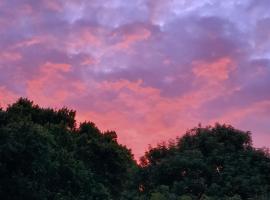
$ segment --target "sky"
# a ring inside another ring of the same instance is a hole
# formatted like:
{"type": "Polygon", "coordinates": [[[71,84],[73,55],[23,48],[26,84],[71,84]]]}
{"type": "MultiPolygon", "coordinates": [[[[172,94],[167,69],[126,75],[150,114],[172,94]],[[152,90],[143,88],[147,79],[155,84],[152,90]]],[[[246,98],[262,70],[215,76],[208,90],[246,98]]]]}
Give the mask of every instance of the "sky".
{"type": "Polygon", "coordinates": [[[119,142],[131,148],[136,158],[143,155],[149,144],[153,145],[182,135],[188,130],[199,124],[212,125],[217,122],[230,124],[242,130],[252,132],[253,142],[256,147],[270,147],[270,0],[143,0],[0,0],[0,104],[4,107],[20,97],[26,97],[43,107],[59,108],[66,106],[77,111],[77,122],[92,121],[103,131],[116,130],[119,142]]]}

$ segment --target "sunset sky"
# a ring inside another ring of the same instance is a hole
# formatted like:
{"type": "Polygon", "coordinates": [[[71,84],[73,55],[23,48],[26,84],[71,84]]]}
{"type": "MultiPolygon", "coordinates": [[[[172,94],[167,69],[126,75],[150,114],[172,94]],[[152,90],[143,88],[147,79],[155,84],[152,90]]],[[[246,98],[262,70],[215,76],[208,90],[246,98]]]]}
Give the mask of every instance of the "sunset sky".
{"type": "Polygon", "coordinates": [[[188,129],[201,123],[203,126],[217,122],[231,124],[237,128],[253,132],[253,140],[256,147],[270,146],[270,0],[91,0],[0,0],[0,102],[2,107],[13,102],[19,97],[26,97],[43,107],[60,108],[64,106],[77,110],[77,121],[91,120],[102,130],[116,130],[121,143],[132,149],[136,157],[141,156],[149,145],[180,136],[188,129]]]}

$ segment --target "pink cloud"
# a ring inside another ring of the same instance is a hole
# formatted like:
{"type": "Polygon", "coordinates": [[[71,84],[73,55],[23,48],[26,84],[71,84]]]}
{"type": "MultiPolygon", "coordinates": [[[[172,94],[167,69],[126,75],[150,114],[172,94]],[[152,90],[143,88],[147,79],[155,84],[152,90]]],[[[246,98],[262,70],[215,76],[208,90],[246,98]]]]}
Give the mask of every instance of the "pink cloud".
{"type": "Polygon", "coordinates": [[[18,95],[10,91],[4,86],[0,86],[0,107],[4,107],[4,108],[9,104],[16,101],[18,97],[18,95]]]}
{"type": "Polygon", "coordinates": [[[97,60],[92,57],[87,57],[84,59],[83,60],[80,64],[83,65],[91,65],[96,64],[99,62],[97,60]]]}
{"type": "Polygon", "coordinates": [[[58,107],[67,106],[77,110],[79,121],[90,120],[96,123],[103,130],[112,129],[118,132],[120,142],[132,148],[137,158],[142,155],[148,144],[153,144],[180,135],[200,122],[207,124],[218,121],[231,123],[244,130],[249,129],[254,132],[254,138],[260,138],[261,145],[269,130],[269,94],[270,76],[269,42],[269,21],[266,7],[254,0],[241,3],[241,7],[231,6],[230,2],[218,3],[212,2],[211,6],[205,1],[190,1],[183,3],[165,0],[147,1],[120,1],[106,2],[102,0],[77,2],[73,1],[20,1],[13,1],[0,1],[0,32],[1,36],[0,47],[0,95],[2,104],[13,103],[17,97],[24,95],[42,106],[58,107]],[[253,4],[252,14],[241,8],[247,8],[253,4]]]}
{"type": "Polygon", "coordinates": [[[22,57],[22,55],[20,53],[16,52],[7,51],[3,51],[1,52],[0,53],[0,62],[7,61],[16,61],[21,59],[22,57]]]}
{"type": "Polygon", "coordinates": [[[39,103],[46,106],[56,106],[58,107],[62,105],[67,99],[77,95],[85,89],[83,84],[79,81],[73,81],[69,80],[66,74],[72,70],[71,65],[64,63],[56,63],[46,62],[44,65],[40,66],[40,70],[39,74],[32,79],[27,80],[27,86],[26,91],[29,98],[34,100],[39,103]]]}
{"type": "Polygon", "coordinates": [[[43,2],[47,8],[53,11],[59,12],[63,11],[63,5],[61,5],[61,2],[57,0],[43,0],[43,2]]]}
{"type": "Polygon", "coordinates": [[[87,49],[91,48],[95,48],[100,47],[103,43],[102,38],[101,38],[97,35],[95,33],[96,30],[91,28],[82,28],[82,29],[75,33],[70,35],[69,37],[70,37],[68,41],[65,42],[67,46],[68,50],[69,50],[72,52],[80,52],[80,51],[84,52],[86,51],[87,53],[87,49]]]}
{"type": "Polygon", "coordinates": [[[194,62],[193,63],[194,68],[192,70],[195,75],[200,78],[204,78],[208,80],[223,81],[229,79],[229,76],[231,72],[235,69],[235,65],[233,61],[229,58],[227,57],[223,57],[225,58],[221,58],[213,62],[196,61],[194,62]]]}
{"type": "Polygon", "coordinates": [[[101,42],[99,38],[93,34],[90,30],[83,30],[80,35],[81,42],[84,42],[80,45],[90,44],[88,45],[96,45],[96,46],[100,45],[101,42]]]}
{"type": "Polygon", "coordinates": [[[226,88],[216,87],[208,89],[201,89],[192,91],[182,96],[175,98],[166,97],[162,96],[159,89],[143,85],[143,81],[139,80],[132,82],[125,80],[120,80],[112,82],[106,81],[97,84],[96,92],[97,91],[102,94],[104,93],[113,92],[117,94],[117,96],[110,99],[103,99],[97,96],[97,107],[101,107],[106,110],[102,112],[89,110],[79,106],[78,119],[80,121],[87,119],[94,121],[103,130],[117,130],[119,137],[119,141],[127,145],[132,148],[135,154],[136,158],[143,154],[149,144],[155,144],[169,138],[173,138],[182,134],[188,129],[198,124],[201,120],[197,113],[203,104],[221,96],[227,96],[232,91],[226,91],[226,88]]]}
{"type": "Polygon", "coordinates": [[[48,39],[44,38],[46,37],[34,36],[36,37],[32,37],[21,41],[15,44],[13,47],[14,48],[28,47],[33,45],[42,43],[47,42],[48,42],[48,39]]]}
{"type": "Polygon", "coordinates": [[[252,132],[252,138],[255,146],[258,147],[269,147],[268,142],[270,138],[269,133],[270,133],[269,124],[270,102],[269,100],[264,100],[256,102],[249,104],[251,105],[244,106],[240,108],[239,107],[233,108],[226,112],[220,114],[221,116],[217,118],[212,120],[208,123],[213,124],[216,122],[225,123],[230,124],[238,128],[243,130],[247,130],[252,132]]]}
{"type": "Polygon", "coordinates": [[[67,72],[69,72],[71,70],[71,66],[70,64],[62,63],[55,63],[47,62],[41,67],[41,71],[42,71],[48,74],[55,73],[58,71],[67,72]]]}
{"type": "Polygon", "coordinates": [[[144,28],[140,28],[142,29],[135,30],[137,31],[133,33],[124,33],[124,35],[122,41],[116,44],[116,49],[120,49],[125,50],[129,48],[132,45],[138,42],[146,40],[151,36],[151,32],[148,30],[144,28]]]}
{"type": "Polygon", "coordinates": [[[252,104],[242,108],[236,108],[223,114],[220,118],[214,120],[217,121],[218,121],[226,123],[232,123],[236,124],[243,120],[247,118],[247,116],[256,116],[256,119],[258,116],[263,117],[263,116],[266,118],[270,111],[270,100],[263,100],[265,101],[261,101],[253,103],[252,104]]]}

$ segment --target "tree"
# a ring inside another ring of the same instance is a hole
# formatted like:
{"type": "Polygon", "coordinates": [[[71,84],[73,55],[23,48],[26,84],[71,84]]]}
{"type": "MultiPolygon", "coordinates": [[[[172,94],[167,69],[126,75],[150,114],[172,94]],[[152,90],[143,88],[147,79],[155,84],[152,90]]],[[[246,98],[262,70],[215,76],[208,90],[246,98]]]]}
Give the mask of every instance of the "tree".
{"type": "Polygon", "coordinates": [[[216,199],[229,198],[235,199],[240,198],[244,199],[253,198],[269,193],[270,189],[270,175],[265,171],[270,171],[270,157],[268,152],[264,150],[252,147],[252,143],[250,133],[241,131],[236,129],[231,126],[217,124],[213,127],[196,127],[187,132],[183,137],[177,140],[174,146],[159,145],[155,148],[150,148],[142,159],[142,169],[144,176],[142,183],[146,191],[150,193],[161,185],[167,185],[170,191],[178,195],[190,195],[197,199],[205,198],[207,197],[216,199]]]}
{"type": "Polygon", "coordinates": [[[96,176],[97,180],[107,187],[111,193],[116,198],[120,198],[120,193],[128,187],[128,183],[131,177],[131,172],[136,165],[130,150],[129,150],[124,146],[117,144],[117,137],[116,133],[112,131],[108,131],[102,134],[95,124],[90,122],[82,123],[77,131],[75,154],[76,158],[83,161],[88,168],[92,169],[96,176]]]}
{"type": "Polygon", "coordinates": [[[18,101],[11,105],[6,110],[0,109],[0,199],[12,200],[25,199],[58,200],[63,199],[94,200],[119,199],[121,194],[125,190],[132,167],[136,166],[131,153],[126,147],[118,144],[117,140],[117,136],[115,132],[107,132],[103,133],[92,123],[84,123],[76,128],[75,111],[64,108],[58,110],[54,110],[49,108],[41,108],[28,99],[20,98],[18,101]]]}
{"type": "Polygon", "coordinates": [[[25,199],[34,200],[119,200],[164,200],[264,200],[269,199],[270,189],[270,157],[268,149],[257,149],[252,146],[251,133],[238,130],[228,125],[217,124],[213,127],[196,127],[188,131],[184,136],[166,144],[165,142],[149,149],[141,159],[140,166],[134,160],[131,150],[117,142],[117,134],[113,131],[100,131],[93,122],[85,122],[78,125],[75,119],[76,112],[67,108],[56,110],[49,108],[42,108],[27,99],[20,98],[17,102],[9,106],[6,110],[0,108],[0,199],[11,200],[25,199]]]}

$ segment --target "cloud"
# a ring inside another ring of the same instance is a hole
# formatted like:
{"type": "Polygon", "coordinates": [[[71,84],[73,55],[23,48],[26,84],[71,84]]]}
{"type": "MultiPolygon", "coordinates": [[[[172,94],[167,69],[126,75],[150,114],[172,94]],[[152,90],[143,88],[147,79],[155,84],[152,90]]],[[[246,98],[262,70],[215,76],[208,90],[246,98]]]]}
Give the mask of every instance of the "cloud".
{"type": "Polygon", "coordinates": [[[240,1],[232,0],[224,1],[212,0],[192,1],[142,0],[126,1],[122,0],[64,1],[5,0],[0,2],[0,70],[0,101],[4,105],[14,101],[18,96],[25,96],[44,106],[60,107],[64,105],[76,109],[80,121],[91,120],[97,123],[103,130],[116,129],[119,135],[119,140],[133,149],[137,158],[143,154],[148,145],[180,135],[187,129],[200,123],[209,124],[219,120],[232,123],[244,129],[253,130],[257,146],[267,146],[262,137],[268,138],[270,128],[267,120],[270,114],[268,107],[270,79],[269,23],[268,0],[254,1],[240,1]]]}
{"type": "Polygon", "coordinates": [[[14,52],[0,52],[0,60],[1,60],[0,62],[11,61],[16,61],[21,59],[22,57],[20,53],[14,52]]]}
{"type": "Polygon", "coordinates": [[[73,80],[68,78],[67,73],[71,73],[71,65],[66,63],[55,63],[47,62],[41,66],[38,74],[34,77],[26,81],[26,94],[29,98],[34,100],[42,105],[49,106],[59,107],[65,103],[68,98],[74,97],[74,95],[78,95],[84,91],[84,85],[78,80],[73,80]]]}
{"type": "Polygon", "coordinates": [[[58,1],[52,0],[43,0],[43,2],[48,9],[54,11],[59,12],[63,11],[63,7],[62,2],[57,0],[58,1]]]}
{"type": "Polygon", "coordinates": [[[192,70],[196,77],[197,76],[199,78],[203,78],[207,80],[214,81],[221,81],[228,80],[230,72],[234,70],[234,66],[235,67],[230,58],[222,58],[214,62],[210,63],[205,62],[201,61],[197,61],[193,62],[194,67],[192,70]]]}
{"type": "Polygon", "coordinates": [[[151,32],[149,30],[145,29],[140,29],[142,30],[137,30],[136,32],[132,33],[128,33],[124,34],[122,41],[117,44],[116,47],[118,49],[126,50],[127,49],[133,44],[138,42],[146,40],[151,36],[151,32]]]}
{"type": "Polygon", "coordinates": [[[19,96],[14,93],[10,91],[3,86],[0,86],[0,108],[4,108],[3,107],[5,108],[8,104],[12,104],[11,103],[16,101],[18,97],[19,96]]]}

